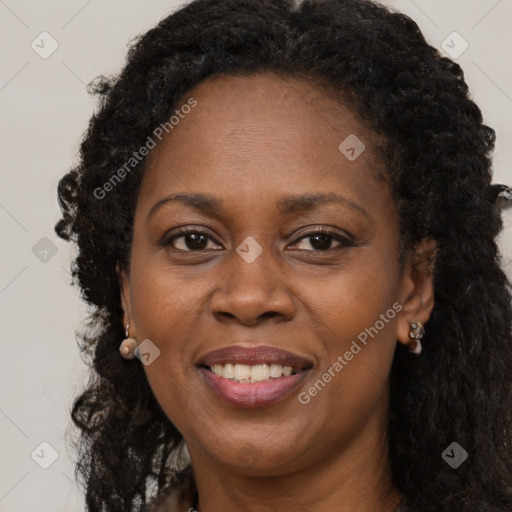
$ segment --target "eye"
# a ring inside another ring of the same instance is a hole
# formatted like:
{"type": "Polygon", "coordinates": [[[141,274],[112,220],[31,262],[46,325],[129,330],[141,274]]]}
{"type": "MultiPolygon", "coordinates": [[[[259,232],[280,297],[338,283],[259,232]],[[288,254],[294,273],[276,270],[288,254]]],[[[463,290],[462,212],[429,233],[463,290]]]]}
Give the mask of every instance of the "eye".
{"type": "MultiPolygon", "coordinates": [[[[174,249],[186,252],[197,252],[212,249],[212,247],[208,247],[208,241],[216,242],[213,250],[223,249],[211,236],[208,232],[197,229],[181,228],[170,234],[165,235],[159,244],[160,246],[165,247],[170,246],[174,249]]],[[[296,246],[303,240],[310,239],[309,245],[316,251],[325,251],[347,247],[354,247],[355,245],[349,238],[335,231],[324,229],[311,231],[297,239],[292,246],[296,246]],[[339,243],[338,247],[331,248],[333,239],[339,243]]],[[[303,250],[310,251],[307,247],[298,250],[303,250]]]]}
{"type": "MultiPolygon", "coordinates": [[[[354,247],[355,245],[348,237],[344,236],[337,232],[326,229],[321,229],[319,230],[312,231],[305,235],[300,237],[293,245],[296,246],[301,240],[310,239],[309,245],[316,251],[325,251],[332,250],[331,244],[333,239],[339,242],[340,246],[333,248],[338,249],[346,247],[354,247]]],[[[310,250],[306,248],[298,250],[310,250]]]]}
{"type": "MultiPolygon", "coordinates": [[[[212,249],[206,246],[209,240],[215,242],[215,240],[207,232],[196,229],[183,229],[179,229],[178,232],[170,235],[165,235],[159,245],[163,247],[171,246],[174,250],[175,249],[187,252],[195,252],[212,249]],[[174,243],[183,238],[178,244],[174,243]]],[[[213,250],[219,250],[218,248],[213,250]]]]}

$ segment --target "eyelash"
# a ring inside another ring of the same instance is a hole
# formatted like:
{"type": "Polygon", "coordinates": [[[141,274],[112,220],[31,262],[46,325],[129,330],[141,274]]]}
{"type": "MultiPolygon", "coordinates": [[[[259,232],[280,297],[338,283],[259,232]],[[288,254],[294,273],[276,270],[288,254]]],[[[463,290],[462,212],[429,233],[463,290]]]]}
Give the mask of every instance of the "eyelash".
{"type": "MultiPolygon", "coordinates": [[[[293,245],[295,245],[304,239],[311,238],[315,236],[322,235],[332,238],[342,244],[338,247],[323,250],[307,250],[307,252],[328,252],[333,250],[356,246],[356,244],[347,237],[342,235],[337,232],[324,228],[320,228],[320,229],[304,233],[296,239],[293,245]]],[[[196,234],[203,235],[215,242],[218,245],[220,245],[216,240],[212,238],[208,232],[197,229],[184,228],[180,228],[177,233],[175,233],[171,236],[165,235],[162,239],[159,245],[163,247],[172,246],[172,243],[177,239],[187,235],[188,234],[196,234]]],[[[200,252],[205,251],[208,249],[196,250],[186,250],[172,248],[178,251],[185,252],[200,252]]]]}

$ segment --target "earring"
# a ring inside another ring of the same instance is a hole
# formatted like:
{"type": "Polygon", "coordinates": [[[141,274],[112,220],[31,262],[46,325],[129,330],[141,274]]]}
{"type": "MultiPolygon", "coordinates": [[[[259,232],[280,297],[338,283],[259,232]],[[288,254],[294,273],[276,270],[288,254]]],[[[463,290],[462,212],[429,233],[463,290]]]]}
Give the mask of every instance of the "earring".
{"type": "Polygon", "coordinates": [[[407,345],[410,352],[416,355],[420,354],[422,350],[421,338],[423,337],[425,330],[421,322],[418,321],[410,323],[410,328],[409,335],[412,341],[407,345]]]}
{"type": "Polygon", "coordinates": [[[135,356],[134,351],[137,346],[137,343],[135,339],[129,337],[129,324],[127,324],[125,332],[126,339],[124,339],[119,348],[121,354],[124,358],[129,359],[133,359],[135,356]]]}

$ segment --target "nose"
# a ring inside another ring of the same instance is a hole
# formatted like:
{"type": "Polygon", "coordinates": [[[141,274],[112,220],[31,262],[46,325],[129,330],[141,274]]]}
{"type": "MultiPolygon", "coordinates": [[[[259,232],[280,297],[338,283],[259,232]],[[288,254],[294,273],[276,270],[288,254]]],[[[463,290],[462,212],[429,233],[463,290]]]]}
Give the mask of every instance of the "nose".
{"type": "Polygon", "coordinates": [[[271,264],[271,250],[261,252],[259,257],[250,263],[246,261],[234,251],[229,266],[229,271],[212,295],[210,307],[212,313],[218,321],[239,323],[248,326],[256,325],[268,318],[274,318],[278,321],[290,320],[295,314],[295,297],[288,284],[282,272],[280,273],[276,266],[271,264]]]}

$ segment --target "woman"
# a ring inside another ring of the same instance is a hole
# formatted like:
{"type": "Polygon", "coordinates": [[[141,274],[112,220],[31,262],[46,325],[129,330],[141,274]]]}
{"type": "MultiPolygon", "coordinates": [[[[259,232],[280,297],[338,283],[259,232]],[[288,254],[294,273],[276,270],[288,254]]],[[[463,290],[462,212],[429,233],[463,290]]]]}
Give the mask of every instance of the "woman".
{"type": "Polygon", "coordinates": [[[496,137],[469,96],[461,68],[426,43],[416,24],[409,17],[368,1],[196,0],[176,11],[136,41],[118,78],[101,78],[94,88],[102,100],[81,145],[80,162],[59,183],[59,199],[64,214],[55,231],[79,247],[72,271],[87,303],[94,307],[81,349],[91,358],[92,370],[89,386],[73,403],[72,418],[80,430],[78,473],[84,478],[87,510],[220,511],[248,510],[363,511],[512,511],[511,399],[512,373],[510,284],[500,266],[496,237],[502,228],[501,211],[511,189],[491,183],[491,154],[496,137]]]}

